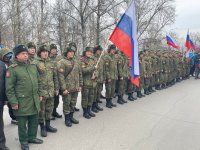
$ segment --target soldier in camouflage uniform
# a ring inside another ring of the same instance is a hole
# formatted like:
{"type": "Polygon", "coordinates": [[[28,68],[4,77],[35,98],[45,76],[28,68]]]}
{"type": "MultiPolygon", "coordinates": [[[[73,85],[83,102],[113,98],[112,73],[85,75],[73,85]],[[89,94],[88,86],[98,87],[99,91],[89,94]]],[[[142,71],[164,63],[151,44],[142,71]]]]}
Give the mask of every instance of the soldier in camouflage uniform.
{"type": "Polygon", "coordinates": [[[145,85],[144,84],[144,79],[146,72],[145,68],[144,55],[142,51],[139,53],[139,61],[140,75],[140,85],[141,86],[137,87],[136,92],[137,90],[137,97],[140,98],[144,97],[146,96],[142,94],[142,88],[143,90],[145,85]]]}
{"type": "MultiPolygon", "coordinates": [[[[50,52],[49,56],[51,61],[55,66],[56,68],[57,66],[57,62],[62,59],[62,56],[58,56],[57,47],[55,44],[51,44],[50,47],[50,52]]],[[[61,95],[61,92],[59,88],[59,93],[58,95],[54,95],[54,106],[52,114],[52,120],[55,120],[55,118],[62,118],[62,115],[61,115],[56,111],[58,107],[59,103],[59,95],[61,95]]]]}
{"type": "Polygon", "coordinates": [[[79,65],[74,56],[75,56],[75,54],[76,50],[71,47],[67,47],[63,52],[63,59],[62,59],[57,63],[58,77],[62,93],[63,107],[63,113],[65,117],[65,125],[69,127],[71,127],[73,122],[73,124],[77,124],[80,122],[74,118],[75,107],[77,102],[78,92],[81,91],[81,87],[83,86],[82,74],[81,69],[79,65]]]}
{"type": "Polygon", "coordinates": [[[95,58],[92,56],[93,48],[91,47],[85,47],[87,48],[83,51],[83,55],[81,59],[81,64],[83,79],[82,97],[82,101],[83,115],[85,118],[90,119],[91,117],[95,117],[95,113],[94,115],[91,111],[91,107],[93,103],[95,97],[94,95],[96,85],[97,87],[97,83],[98,73],[97,68],[95,68],[97,62],[95,58]]]}
{"type": "Polygon", "coordinates": [[[35,60],[36,56],[35,57],[36,53],[36,46],[33,42],[29,42],[27,45],[28,49],[29,61],[31,62],[35,60]]]}
{"type": "Polygon", "coordinates": [[[108,54],[106,54],[104,58],[105,62],[105,78],[106,94],[106,107],[110,108],[115,107],[116,107],[116,104],[113,104],[112,100],[115,94],[116,85],[116,81],[118,78],[118,73],[117,64],[118,64],[115,53],[116,51],[116,46],[114,45],[110,45],[108,48],[108,54]]]}
{"type": "Polygon", "coordinates": [[[101,93],[103,89],[103,84],[105,80],[104,69],[104,57],[103,59],[104,55],[103,57],[104,54],[102,54],[103,48],[99,45],[100,46],[96,46],[93,51],[94,55],[94,56],[97,62],[99,59],[99,62],[97,68],[98,74],[97,85],[95,89],[95,94],[94,94],[95,96],[94,101],[92,107],[92,111],[94,112],[103,111],[103,108],[99,107],[98,103],[100,102],[101,93]]]}
{"type": "Polygon", "coordinates": [[[54,94],[57,95],[58,95],[58,85],[57,74],[56,69],[54,65],[50,60],[48,56],[49,55],[49,51],[46,45],[42,45],[39,49],[37,54],[38,56],[38,58],[33,62],[36,64],[42,83],[43,91],[44,95],[43,100],[40,104],[41,109],[39,113],[39,122],[41,129],[41,135],[42,137],[46,137],[47,136],[47,132],[51,132],[53,133],[57,132],[57,129],[52,127],[51,128],[50,121],[53,109],[54,101],[53,96],[54,98],[54,94]],[[45,125],[44,123],[45,120],[45,125]]]}

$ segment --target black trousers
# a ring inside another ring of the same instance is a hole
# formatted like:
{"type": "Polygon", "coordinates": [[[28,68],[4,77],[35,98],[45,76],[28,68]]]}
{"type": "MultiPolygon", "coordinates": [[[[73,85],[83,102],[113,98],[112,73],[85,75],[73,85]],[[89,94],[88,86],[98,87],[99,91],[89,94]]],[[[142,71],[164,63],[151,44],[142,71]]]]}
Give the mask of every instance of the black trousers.
{"type": "Polygon", "coordinates": [[[4,128],[3,115],[3,108],[1,105],[0,110],[0,148],[1,148],[5,147],[5,143],[6,141],[4,133],[4,128]]]}
{"type": "Polygon", "coordinates": [[[9,115],[12,120],[16,120],[16,116],[14,115],[13,110],[10,104],[10,103],[7,104],[9,111],[9,115]]]}

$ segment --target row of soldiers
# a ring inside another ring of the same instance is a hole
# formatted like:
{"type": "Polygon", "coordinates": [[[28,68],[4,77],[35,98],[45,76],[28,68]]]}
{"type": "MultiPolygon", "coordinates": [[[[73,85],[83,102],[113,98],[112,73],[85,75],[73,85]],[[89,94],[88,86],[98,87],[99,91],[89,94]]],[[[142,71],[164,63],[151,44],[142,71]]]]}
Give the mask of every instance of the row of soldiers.
{"type": "MultiPolygon", "coordinates": [[[[75,43],[70,43],[67,48],[63,51],[61,56],[57,56],[57,46],[51,43],[50,48],[44,44],[37,50],[37,57],[35,56],[36,48],[35,44],[31,42],[32,43],[28,43],[29,63],[36,66],[38,72],[41,89],[40,94],[42,96],[39,108],[36,106],[39,113],[39,124],[41,128],[41,136],[46,137],[48,132],[54,133],[58,130],[50,125],[52,114],[56,117],[60,118],[62,116],[56,112],[59,101],[59,95],[62,95],[63,105],[63,113],[65,117],[65,125],[69,127],[73,124],[77,124],[80,122],[74,118],[75,107],[77,102],[78,93],[81,92],[82,94],[81,104],[83,109],[83,117],[90,119],[91,117],[95,117],[95,113],[104,110],[98,104],[103,102],[100,99],[104,84],[105,84],[106,94],[106,108],[112,108],[117,106],[114,102],[114,98],[118,96],[117,103],[121,104],[127,103],[123,95],[128,94],[128,100],[133,101],[137,99],[132,93],[137,92],[137,97],[140,98],[150,94],[156,90],[164,89],[180,81],[189,77],[190,65],[190,61],[185,59],[181,53],[174,51],[143,51],[139,53],[140,81],[140,85],[138,88],[131,83],[131,68],[129,64],[130,59],[113,45],[109,45],[106,53],[101,46],[91,47],[86,47],[81,56],[77,55],[77,47],[75,43]]],[[[12,106],[18,102],[21,111],[12,107],[16,116],[23,116],[29,114],[32,106],[27,102],[23,101],[25,96],[26,100],[33,95],[28,94],[23,84],[27,84],[29,83],[24,83],[23,78],[18,80],[20,83],[17,88],[19,93],[19,99],[13,99],[11,91],[12,91],[11,82],[16,79],[12,75],[16,71],[23,72],[19,66],[19,62],[14,59],[8,69],[6,86],[9,102],[12,106]]],[[[19,138],[21,143],[25,142],[26,138],[19,122],[19,138]]],[[[17,47],[17,53],[14,52],[16,56],[21,50],[26,51],[25,46],[21,45],[17,47]]],[[[27,145],[21,148],[27,150],[27,145]]]]}

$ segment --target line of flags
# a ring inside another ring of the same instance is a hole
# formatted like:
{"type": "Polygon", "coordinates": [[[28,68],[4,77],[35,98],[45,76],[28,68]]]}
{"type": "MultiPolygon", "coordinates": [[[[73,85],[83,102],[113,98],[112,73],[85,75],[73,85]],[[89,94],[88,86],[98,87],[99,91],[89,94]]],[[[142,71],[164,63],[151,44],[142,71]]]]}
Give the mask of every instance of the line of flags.
{"type": "MultiPolygon", "coordinates": [[[[137,32],[136,17],[135,0],[132,0],[130,4],[123,15],[122,16],[117,25],[110,36],[109,40],[119,48],[124,54],[130,58],[131,74],[131,79],[132,83],[136,85],[136,86],[140,86],[139,76],[140,74],[139,68],[138,49],[137,32]]],[[[197,50],[194,44],[189,35],[189,33],[188,31],[185,47],[186,46],[188,51],[191,49],[197,50]]],[[[180,48],[179,47],[176,43],[169,35],[166,36],[167,44],[178,50],[180,48]]]]}

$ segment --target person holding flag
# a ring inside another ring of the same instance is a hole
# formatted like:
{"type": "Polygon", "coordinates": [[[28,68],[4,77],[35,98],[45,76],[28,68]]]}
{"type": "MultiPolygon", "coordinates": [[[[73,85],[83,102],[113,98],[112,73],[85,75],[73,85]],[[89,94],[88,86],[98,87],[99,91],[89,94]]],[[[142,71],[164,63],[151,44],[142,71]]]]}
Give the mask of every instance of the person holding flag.
{"type": "Polygon", "coordinates": [[[130,4],[125,12],[122,16],[120,20],[112,33],[109,39],[112,43],[116,45],[126,56],[130,58],[130,65],[132,69],[131,68],[132,84],[133,82],[136,86],[140,86],[139,79],[140,72],[139,69],[138,50],[137,34],[136,17],[135,2],[136,1],[132,0],[130,4]]]}

